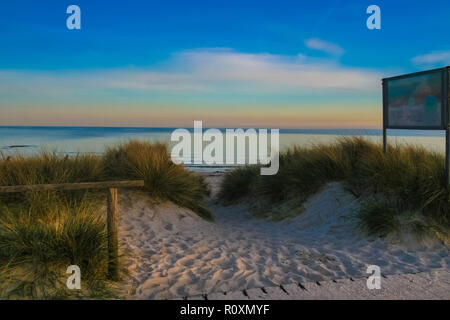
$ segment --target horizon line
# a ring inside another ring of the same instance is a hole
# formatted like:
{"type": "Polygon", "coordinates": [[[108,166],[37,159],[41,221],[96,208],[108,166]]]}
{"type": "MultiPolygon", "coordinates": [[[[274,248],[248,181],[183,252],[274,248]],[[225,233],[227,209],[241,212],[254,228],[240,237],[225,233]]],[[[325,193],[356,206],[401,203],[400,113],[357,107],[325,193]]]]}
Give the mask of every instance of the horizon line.
{"type": "MultiPolygon", "coordinates": [[[[192,128],[194,127],[182,127],[160,126],[118,126],[86,125],[27,125],[4,125],[0,124],[0,128],[8,128],[6,127],[15,128],[140,128],[147,129],[151,128],[156,129],[167,129],[188,128],[192,128]]],[[[278,127],[280,128],[272,127],[260,128],[252,126],[239,126],[232,129],[269,129],[292,130],[382,130],[382,127],[331,127],[296,127],[298,128],[290,127],[278,127]]],[[[220,129],[228,129],[232,127],[202,127],[205,129],[215,128],[220,129]]]]}

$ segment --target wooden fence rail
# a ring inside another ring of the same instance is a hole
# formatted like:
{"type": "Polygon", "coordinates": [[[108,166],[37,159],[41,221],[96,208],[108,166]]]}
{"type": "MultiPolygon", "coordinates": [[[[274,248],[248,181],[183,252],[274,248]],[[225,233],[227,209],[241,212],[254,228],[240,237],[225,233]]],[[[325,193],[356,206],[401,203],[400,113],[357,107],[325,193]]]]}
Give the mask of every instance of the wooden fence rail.
{"type": "Polygon", "coordinates": [[[39,191],[55,191],[72,190],[95,189],[117,188],[122,187],[140,187],[144,186],[144,180],[130,180],[128,181],[110,181],[94,182],[72,183],[50,184],[25,185],[5,186],[0,186],[0,193],[12,193],[16,192],[39,191]]]}
{"type": "Polygon", "coordinates": [[[112,280],[118,280],[119,269],[118,266],[118,237],[117,233],[118,209],[118,197],[117,188],[130,187],[144,187],[144,180],[128,180],[126,181],[111,181],[93,182],[73,183],[51,184],[24,185],[6,186],[0,186],[0,193],[28,192],[33,191],[62,191],[90,189],[108,189],[107,196],[107,225],[108,247],[108,277],[112,280]]]}

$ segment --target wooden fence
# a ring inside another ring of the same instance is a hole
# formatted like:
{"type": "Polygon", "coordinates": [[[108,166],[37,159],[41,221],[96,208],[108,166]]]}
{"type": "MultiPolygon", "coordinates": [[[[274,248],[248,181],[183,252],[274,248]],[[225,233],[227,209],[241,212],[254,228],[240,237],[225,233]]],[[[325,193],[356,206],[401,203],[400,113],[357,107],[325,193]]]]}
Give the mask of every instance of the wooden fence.
{"type": "Polygon", "coordinates": [[[126,181],[111,181],[93,182],[73,183],[51,184],[24,185],[8,186],[0,186],[0,193],[8,193],[36,191],[64,191],[90,189],[107,189],[107,226],[108,248],[108,277],[112,280],[118,280],[118,237],[117,233],[118,207],[118,197],[117,188],[132,187],[144,187],[144,180],[128,180],[126,181]]]}

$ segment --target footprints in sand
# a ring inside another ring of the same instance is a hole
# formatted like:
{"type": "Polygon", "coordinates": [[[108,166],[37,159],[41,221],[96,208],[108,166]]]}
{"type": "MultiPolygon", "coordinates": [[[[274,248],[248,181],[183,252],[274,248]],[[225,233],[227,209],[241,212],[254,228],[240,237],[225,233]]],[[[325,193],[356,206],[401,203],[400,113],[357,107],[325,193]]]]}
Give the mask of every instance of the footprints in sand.
{"type": "MultiPolygon", "coordinates": [[[[317,259],[321,256],[310,252],[304,248],[300,249],[291,244],[296,242],[283,235],[277,230],[270,231],[261,222],[242,219],[239,215],[223,217],[218,216],[213,224],[185,214],[181,222],[179,208],[169,204],[165,211],[160,209],[154,214],[137,212],[135,216],[124,219],[123,231],[131,248],[139,248],[139,256],[131,257],[135,260],[136,298],[156,298],[161,299],[192,295],[201,292],[228,291],[234,288],[248,288],[256,286],[271,286],[300,279],[304,274],[304,264],[317,259]],[[201,227],[204,233],[198,232],[201,227]]],[[[131,216],[135,211],[131,209],[131,216]]]]}
{"type": "Polygon", "coordinates": [[[380,264],[385,271],[405,270],[421,263],[441,265],[449,264],[449,257],[442,251],[435,255],[425,250],[407,254],[403,248],[392,249],[380,241],[370,242],[351,237],[349,221],[339,218],[352,208],[341,194],[342,190],[335,185],[325,191],[324,198],[334,202],[339,216],[331,217],[324,216],[321,199],[313,199],[309,202],[315,207],[308,209],[298,218],[278,223],[249,218],[245,207],[223,207],[216,204],[211,204],[215,217],[215,222],[206,222],[190,211],[166,202],[153,208],[137,195],[130,196],[129,206],[120,212],[119,235],[122,240],[122,249],[130,252],[128,265],[135,283],[134,299],[166,299],[210,293],[276,286],[284,284],[364,275],[368,264],[380,264]],[[307,223],[308,229],[299,228],[302,222],[307,223]],[[314,218],[315,212],[320,212],[320,217],[314,218]]]}

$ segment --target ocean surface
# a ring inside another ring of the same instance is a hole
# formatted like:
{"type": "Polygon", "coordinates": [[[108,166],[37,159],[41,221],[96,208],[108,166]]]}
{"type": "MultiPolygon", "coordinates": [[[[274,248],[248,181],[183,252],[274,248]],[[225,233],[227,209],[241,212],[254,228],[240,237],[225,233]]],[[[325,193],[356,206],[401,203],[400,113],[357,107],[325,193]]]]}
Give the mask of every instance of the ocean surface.
{"type": "MultiPolygon", "coordinates": [[[[171,142],[171,134],[177,128],[153,128],[131,127],[22,127],[0,126],[0,154],[9,155],[19,152],[23,154],[32,154],[43,149],[65,154],[88,153],[102,154],[107,146],[111,146],[134,139],[148,141],[160,141],[165,142],[172,146],[178,142],[171,142]]],[[[306,146],[321,143],[330,143],[343,136],[362,136],[377,142],[382,142],[382,129],[280,129],[280,149],[283,150],[295,144],[306,146]]],[[[417,130],[388,130],[388,143],[410,143],[422,145],[431,150],[441,152],[445,151],[445,131],[417,130]]],[[[215,165],[192,165],[193,170],[214,170],[228,167],[215,165]]],[[[224,133],[225,129],[219,129],[224,133]]],[[[210,142],[204,142],[205,146],[210,142]]],[[[192,133],[192,129],[187,129],[192,133]]]]}

